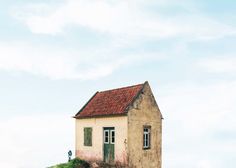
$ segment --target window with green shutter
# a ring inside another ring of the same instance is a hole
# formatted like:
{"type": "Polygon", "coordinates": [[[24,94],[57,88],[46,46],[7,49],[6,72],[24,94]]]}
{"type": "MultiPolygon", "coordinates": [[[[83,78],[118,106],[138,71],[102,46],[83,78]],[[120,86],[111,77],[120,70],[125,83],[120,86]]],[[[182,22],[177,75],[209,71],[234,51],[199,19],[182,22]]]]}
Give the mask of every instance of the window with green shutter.
{"type": "Polygon", "coordinates": [[[90,127],[85,127],[84,130],[84,146],[92,146],[92,128],[90,127]]]}

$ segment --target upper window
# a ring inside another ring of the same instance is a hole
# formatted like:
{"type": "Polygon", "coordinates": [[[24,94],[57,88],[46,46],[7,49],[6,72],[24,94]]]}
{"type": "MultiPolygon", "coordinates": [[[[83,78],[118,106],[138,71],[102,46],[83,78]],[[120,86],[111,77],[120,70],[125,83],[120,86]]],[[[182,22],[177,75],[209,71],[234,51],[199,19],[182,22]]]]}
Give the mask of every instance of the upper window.
{"type": "Polygon", "coordinates": [[[84,146],[92,146],[92,128],[90,127],[85,127],[84,130],[84,146]]]}
{"type": "Polygon", "coordinates": [[[104,142],[105,144],[109,144],[109,130],[104,130],[104,142]]]}
{"type": "Polygon", "coordinates": [[[114,144],[115,142],[115,130],[111,130],[111,144],[114,144]]]}
{"type": "Polygon", "coordinates": [[[151,145],[150,143],[151,141],[150,142],[151,135],[150,137],[151,131],[151,127],[149,126],[144,126],[143,131],[143,148],[145,149],[149,149],[151,145]]]}

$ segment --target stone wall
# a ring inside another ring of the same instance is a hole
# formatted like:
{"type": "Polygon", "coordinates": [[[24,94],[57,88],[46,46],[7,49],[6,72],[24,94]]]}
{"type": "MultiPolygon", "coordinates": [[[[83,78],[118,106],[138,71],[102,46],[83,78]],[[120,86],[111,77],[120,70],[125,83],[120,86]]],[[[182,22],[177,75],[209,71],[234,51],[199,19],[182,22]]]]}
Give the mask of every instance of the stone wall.
{"type": "Polygon", "coordinates": [[[162,122],[162,118],[161,114],[151,90],[149,84],[145,83],[143,91],[135,101],[129,110],[128,115],[128,159],[129,167],[136,168],[161,168],[161,145],[162,135],[161,130],[162,122]],[[151,145],[150,149],[143,149],[143,126],[151,126],[151,145]]]}

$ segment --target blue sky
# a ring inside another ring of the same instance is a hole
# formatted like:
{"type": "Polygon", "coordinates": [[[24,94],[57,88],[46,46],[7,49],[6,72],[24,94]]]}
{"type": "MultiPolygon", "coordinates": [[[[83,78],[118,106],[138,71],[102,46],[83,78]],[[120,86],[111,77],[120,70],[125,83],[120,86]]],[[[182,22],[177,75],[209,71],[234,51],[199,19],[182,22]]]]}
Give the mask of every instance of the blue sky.
{"type": "Polygon", "coordinates": [[[235,168],[236,150],[236,109],[235,104],[236,96],[236,51],[235,47],[236,39],[236,1],[230,0],[221,1],[205,0],[158,0],[154,1],[136,0],[36,0],[6,1],[0,0],[0,103],[0,167],[15,168],[39,168],[48,166],[67,160],[66,155],[69,149],[74,150],[74,120],[71,118],[96,91],[141,83],[148,80],[165,119],[163,123],[163,168],[220,168],[224,167],[235,168]]]}

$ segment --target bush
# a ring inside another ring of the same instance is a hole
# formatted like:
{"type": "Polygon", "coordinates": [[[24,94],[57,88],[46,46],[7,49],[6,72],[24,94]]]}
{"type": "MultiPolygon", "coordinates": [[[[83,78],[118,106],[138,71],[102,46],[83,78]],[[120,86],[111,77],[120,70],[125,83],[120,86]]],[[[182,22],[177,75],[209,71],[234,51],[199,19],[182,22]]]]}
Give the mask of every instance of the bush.
{"type": "Polygon", "coordinates": [[[70,162],[61,164],[55,166],[49,167],[52,168],[88,168],[90,167],[88,163],[85,161],[78,158],[74,158],[76,159],[72,159],[70,162]]]}

